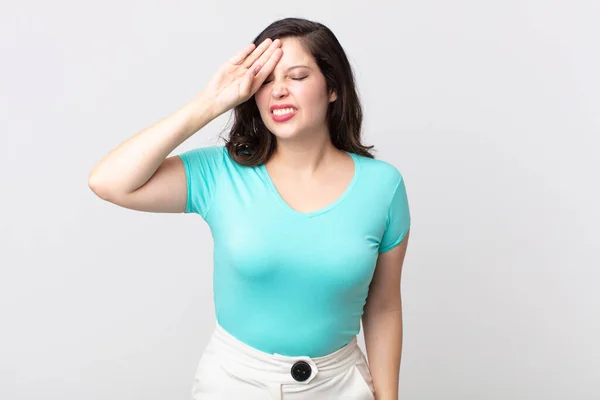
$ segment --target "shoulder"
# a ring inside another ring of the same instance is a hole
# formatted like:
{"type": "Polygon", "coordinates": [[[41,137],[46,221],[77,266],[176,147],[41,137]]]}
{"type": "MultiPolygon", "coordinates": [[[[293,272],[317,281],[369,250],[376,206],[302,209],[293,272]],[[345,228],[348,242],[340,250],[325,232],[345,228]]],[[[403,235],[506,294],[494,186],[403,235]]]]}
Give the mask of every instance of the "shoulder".
{"type": "Polygon", "coordinates": [[[208,146],[204,147],[200,147],[191,149],[177,155],[183,160],[184,164],[194,165],[199,164],[203,164],[220,165],[223,161],[227,152],[224,146],[208,146]]]}
{"type": "Polygon", "coordinates": [[[403,176],[399,169],[394,165],[384,160],[371,158],[362,156],[358,156],[361,166],[361,174],[368,177],[367,179],[371,182],[393,190],[399,183],[403,181],[403,176]]]}
{"type": "Polygon", "coordinates": [[[179,155],[190,155],[210,157],[222,157],[226,151],[225,146],[221,145],[212,145],[214,146],[209,146],[194,148],[186,151],[179,155]]]}
{"type": "Polygon", "coordinates": [[[202,177],[205,177],[209,175],[216,176],[220,174],[220,170],[223,168],[226,150],[224,146],[208,146],[190,149],[177,155],[182,161],[188,177],[195,181],[202,177]]]}

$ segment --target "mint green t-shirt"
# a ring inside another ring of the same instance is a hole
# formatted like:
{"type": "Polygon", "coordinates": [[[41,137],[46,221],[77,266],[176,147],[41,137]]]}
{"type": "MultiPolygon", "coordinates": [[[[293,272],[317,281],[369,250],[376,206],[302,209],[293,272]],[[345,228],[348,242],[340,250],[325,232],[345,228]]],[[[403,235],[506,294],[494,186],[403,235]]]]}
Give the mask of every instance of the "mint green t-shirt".
{"type": "Polygon", "coordinates": [[[360,332],[360,322],[378,254],[388,251],[400,243],[407,233],[411,222],[404,180],[397,168],[387,162],[350,153],[355,163],[354,177],[344,193],[334,202],[316,212],[304,213],[292,209],[278,193],[264,165],[253,167],[242,166],[233,161],[224,146],[212,146],[190,150],[179,155],[185,167],[188,192],[186,213],[197,213],[208,223],[214,240],[214,264],[213,283],[215,312],[218,323],[229,333],[246,344],[267,353],[294,356],[320,357],[340,349],[360,332]]]}

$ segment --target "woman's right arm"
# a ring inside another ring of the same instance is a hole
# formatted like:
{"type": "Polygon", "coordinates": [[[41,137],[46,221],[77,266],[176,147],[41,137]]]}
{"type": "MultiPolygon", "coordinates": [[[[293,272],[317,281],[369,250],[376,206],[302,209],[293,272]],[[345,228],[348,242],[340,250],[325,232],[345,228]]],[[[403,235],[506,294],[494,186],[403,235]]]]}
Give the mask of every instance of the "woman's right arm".
{"type": "Polygon", "coordinates": [[[176,112],[133,136],[113,150],[92,169],[88,179],[88,184],[92,191],[105,200],[126,208],[142,211],[180,213],[185,212],[187,200],[187,181],[183,162],[179,156],[166,157],[183,142],[218,116],[236,106],[250,99],[259,88],[278,62],[282,54],[280,40],[265,39],[257,48],[253,43],[247,46],[222,66],[209,82],[206,88],[190,102],[176,112]]]}
{"type": "Polygon", "coordinates": [[[187,183],[183,163],[178,156],[167,157],[175,148],[218,116],[219,112],[215,110],[213,102],[202,94],[172,114],[138,133],[120,145],[103,158],[92,170],[87,183],[93,192],[103,199],[123,207],[140,211],[181,213],[185,211],[187,199],[187,183]]]}

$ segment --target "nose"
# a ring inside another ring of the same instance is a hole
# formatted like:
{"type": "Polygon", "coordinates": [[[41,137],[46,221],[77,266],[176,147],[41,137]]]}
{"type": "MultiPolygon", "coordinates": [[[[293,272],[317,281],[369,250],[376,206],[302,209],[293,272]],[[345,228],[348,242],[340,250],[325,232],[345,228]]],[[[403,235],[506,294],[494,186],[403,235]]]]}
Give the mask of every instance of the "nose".
{"type": "Polygon", "coordinates": [[[275,98],[280,98],[288,94],[288,91],[286,86],[282,83],[277,83],[273,82],[272,91],[272,96],[275,98]]]}

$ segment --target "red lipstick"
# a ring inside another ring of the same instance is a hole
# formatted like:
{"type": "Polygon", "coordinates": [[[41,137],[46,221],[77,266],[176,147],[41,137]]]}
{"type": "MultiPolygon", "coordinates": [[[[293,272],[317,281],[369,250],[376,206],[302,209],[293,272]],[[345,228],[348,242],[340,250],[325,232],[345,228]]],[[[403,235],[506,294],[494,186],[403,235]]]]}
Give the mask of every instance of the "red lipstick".
{"type": "Polygon", "coordinates": [[[289,104],[283,104],[281,105],[274,105],[270,107],[270,113],[272,117],[273,120],[277,122],[284,122],[294,117],[297,112],[297,108],[293,105],[289,104]],[[283,115],[279,115],[279,116],[274,114],[273,111],[279,109],[285,109],[288,108],[292,108],[294,111],[288,114],[283,115]]]}

